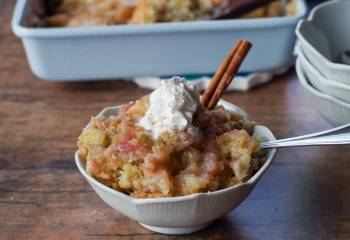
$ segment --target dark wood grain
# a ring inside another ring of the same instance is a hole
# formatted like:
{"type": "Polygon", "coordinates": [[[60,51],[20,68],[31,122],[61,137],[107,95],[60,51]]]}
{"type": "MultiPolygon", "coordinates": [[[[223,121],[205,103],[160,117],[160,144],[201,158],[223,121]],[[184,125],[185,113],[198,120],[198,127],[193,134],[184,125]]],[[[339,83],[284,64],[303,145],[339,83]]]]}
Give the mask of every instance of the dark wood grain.
{"type": "MultiPolygon", "coordinates": [[[[11,34],[10,23],[14,0],[0,0],[0,7],[0,204],[0,239],[175,239],[175,237],[156,234],[144,229],[136,223],[113,210],[100,200],[76,169],[73,160],[76,139],[85,123],[104,107],[118,104],[133,100],[149,92],[139,88],[131,83],[120,81],[60,84],[39,80],[30,73],[20,41],[11,34]]],[[[186,239],[350,239],[350,147],[311,147],[280,150],[273,164],[251,195],[239,208],[201,232],[184,237],[186,239]]],[[[279,137],[296,136],[330,127],[312,107],[305,97],[293,71],[287,74],[279,77],[271,84],[255,89],[248,93],[227,93],[224,98],[244,108],[256,121],[269,127],[279,137]]]]}

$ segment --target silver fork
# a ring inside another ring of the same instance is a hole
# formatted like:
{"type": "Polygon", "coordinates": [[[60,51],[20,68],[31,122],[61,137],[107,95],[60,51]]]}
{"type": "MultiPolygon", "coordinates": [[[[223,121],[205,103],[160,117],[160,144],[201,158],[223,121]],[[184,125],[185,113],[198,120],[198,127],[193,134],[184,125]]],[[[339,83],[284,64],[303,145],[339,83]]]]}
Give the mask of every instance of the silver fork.
{"type": "Polygon", "coordinates": [[[267,142],[261,143],[260,146],[262,149],[287,147],[306,146],[331,145],[341,145],[350,144],[350,123],[345,125],[328,130],[311,134],[290,138],[267,142]]]}

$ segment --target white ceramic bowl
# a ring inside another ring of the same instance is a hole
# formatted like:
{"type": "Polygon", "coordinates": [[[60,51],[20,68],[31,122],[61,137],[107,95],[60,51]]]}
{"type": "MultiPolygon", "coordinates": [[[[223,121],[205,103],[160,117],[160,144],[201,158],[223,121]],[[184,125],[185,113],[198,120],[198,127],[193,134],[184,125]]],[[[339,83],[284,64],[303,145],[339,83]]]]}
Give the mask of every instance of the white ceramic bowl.
{"type": "MultiPolygon", "coordinates": [[[[248,195],[252,191],[256,184],[267,169],[271,164],[277,150],[273,149],[268,152],[266,160],[256,174],[250,178],[247,182],[214,192],[198,193],[185,196],[164,198],[155,198],[141,199],[132,197],[106,186],[87,174],[85,167],[79,158],[79,154],[75,153],[75,161],[81,173],[89,183],[101,199],[110,206],[126,216],[138,222],[143,226],[153,231],[166,234],[188,234],[199,230],[207,226],[213,221],[225,215],[237,207],[248,195]]],[[[276,140],[273,135],[265,126],[257,126],[254,133],[269,140],[276,140]]],[[[117,112],[119,107],[112,107],[106,108],[98,115],[108,116],[113,115],[117,112]]],[[[226,102],[220,102],[225,108],[241,113],[245,113],[235,106],[226,102]]]]}
{"type": "Polygon", "coordinates": [[[307,21],[300,21],[296,29],[296,33],[302,49],[306,56],[322,75],[331,80],[350,85],[350,65],[343,64],[335,62],[343,52],[350,49],[350,30],[349,26],[350,20],[350,1],[338,0],[321,3],[312,10],[307,21]]]}
{"type": "Polygon", "coordinates": [[[307,60],[302,51],[299,50],[298,55],[301,64],[304,71],[305,75],[310,83],[317,89],[322,92],[330,95],[334,97],[347,103],[350,103],[350,85],[343,84],[330,79],[327,79],[317,71],[311,63],[307,60]]]}
{"type": "Polygon", "coordinates": [[[309,98],[310,98],[311,102],[317,111],[328,121],[332,124],[336,126],[346,124],[350,122],[350,104],[339,100],[331,96],[321,92],[314,88],[309,81],[306,76],[304,68],[299,58],[298,57],[296,64],[296,69],[299,80],[309,98]]]}

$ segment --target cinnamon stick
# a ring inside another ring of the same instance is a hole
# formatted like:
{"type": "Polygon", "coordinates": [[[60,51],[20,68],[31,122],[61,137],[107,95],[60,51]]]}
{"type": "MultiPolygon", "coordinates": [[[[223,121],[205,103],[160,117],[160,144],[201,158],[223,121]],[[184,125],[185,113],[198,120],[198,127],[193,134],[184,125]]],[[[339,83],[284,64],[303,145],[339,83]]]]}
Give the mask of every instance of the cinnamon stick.
{"type": "MultiPolygon", "coordinates": [[[[252,45],[251,43],[245,40],[241,40],[238,45],[238,48],[234,53],[228,66],[224,72],[217,85],[214,92],[210,98],[209,103],[204,106],[209,110],[213,109],[214,108],[221,97],[226,88],[229,86],[242,63],[250,49],[252,45]]],[[[215,78],[215,82],[217,81],[215,78]]],[[[226,62],[226,58],[225,61],[223,62],[226,62]]]]}
{"type": "Polygon", "coordinates": [[[209,103],[211,98],[219,84],[223,76],[233,57],[236,53],[241,43],[241,41],[240,41],[235,44],[235,45],[230,51],[222,63],[216,71],[214,75],[207,88],[203,94],[201,98],[201,102],[205,108],[209,103]]]}

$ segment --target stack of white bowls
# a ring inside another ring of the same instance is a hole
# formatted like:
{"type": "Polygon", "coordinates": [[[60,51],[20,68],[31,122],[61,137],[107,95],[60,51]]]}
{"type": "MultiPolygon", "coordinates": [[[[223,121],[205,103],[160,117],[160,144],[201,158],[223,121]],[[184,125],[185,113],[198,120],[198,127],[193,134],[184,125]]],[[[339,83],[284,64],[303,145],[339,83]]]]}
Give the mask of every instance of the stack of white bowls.
{"type": "Polygon", "coordinates": [[[299,23],[296,32],[299,40],[298,47],[298,57],[296,66],[298,77],[302,85],[314,106],[324,118],[334,125],[340,125],[350,122],[350,55],[350,25],[350,1],[342,0],[334,0],[319,5],[312,10],[308,19],[299,23]]]}

